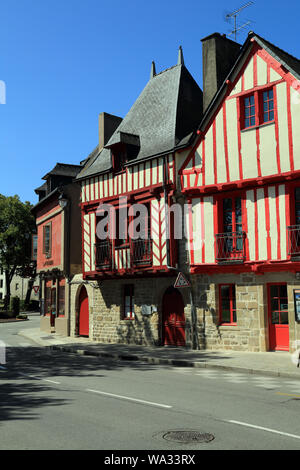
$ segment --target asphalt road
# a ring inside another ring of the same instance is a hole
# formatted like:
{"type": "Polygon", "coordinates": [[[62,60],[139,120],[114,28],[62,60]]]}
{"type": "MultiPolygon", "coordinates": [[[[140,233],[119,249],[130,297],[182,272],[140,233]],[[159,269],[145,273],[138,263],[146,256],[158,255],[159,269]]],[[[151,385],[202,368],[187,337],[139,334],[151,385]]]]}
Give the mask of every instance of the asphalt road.
{"type": "Polygon", "coordinates": [[[19,329],[35,327],[38,317],[32,317],[28,323],[0,324],[0,339],[8,345],[6,352],[6,363],[0,366],[0,450],[41,450],[178,450],[184,451],[201,450],[300,450],[300,426],[299,422],[300,392],[300,381],[294,380],[239,374],[207,369],[186,369],[76,355],[48,350],[32,344],[17,334],[19,329]],[[207,443],[181,443],[170,440],[167,433],[174,430],[189,431],[212,435],[214,439],[207,443]]]}

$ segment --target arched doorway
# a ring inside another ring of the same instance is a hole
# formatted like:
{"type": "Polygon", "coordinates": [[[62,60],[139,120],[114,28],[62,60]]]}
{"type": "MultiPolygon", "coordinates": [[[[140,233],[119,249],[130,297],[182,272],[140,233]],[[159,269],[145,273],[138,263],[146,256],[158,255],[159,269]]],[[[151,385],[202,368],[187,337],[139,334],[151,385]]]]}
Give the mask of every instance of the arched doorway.
{"type": "Polygon", "coordinates": [[[81,336],[89,336],[89,306],[88,295],[85,287],[83,286],[82,286],[80,291],[79,298],[79,304],[78,325],[78,334],[81,336]]]}
{"type": "Polygon", "coordinates": [[[183,299],[181,293],[176,289],[170,286],[165,293],[163,299],[163,345],[181,346],[185,346],[185,325],[184,304],[183,299]]]}

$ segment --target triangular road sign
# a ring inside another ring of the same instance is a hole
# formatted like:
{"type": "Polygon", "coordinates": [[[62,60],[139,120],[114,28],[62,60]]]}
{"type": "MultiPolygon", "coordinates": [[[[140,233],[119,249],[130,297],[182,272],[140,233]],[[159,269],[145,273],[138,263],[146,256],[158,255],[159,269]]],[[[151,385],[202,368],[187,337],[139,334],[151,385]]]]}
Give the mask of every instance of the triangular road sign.
{"type": "Polygon", "coordinates": [[[174,285],[174,288],[185,288],[190,287],[190,283],[183,274],[183,273],[180,272],[178,275],[177,279],[174,285]]]}
{"type": "Polygon", "coordinates": [[[34,289],[35,294],[37,294],[39,290],[39,286],[33,286],[33,291],[34,289]]]}

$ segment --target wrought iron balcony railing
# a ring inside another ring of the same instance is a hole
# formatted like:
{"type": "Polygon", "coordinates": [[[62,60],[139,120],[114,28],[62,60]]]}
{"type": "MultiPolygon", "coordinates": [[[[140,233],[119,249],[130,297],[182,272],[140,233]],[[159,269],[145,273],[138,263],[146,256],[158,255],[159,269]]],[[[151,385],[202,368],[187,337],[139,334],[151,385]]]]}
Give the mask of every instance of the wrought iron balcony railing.
{"type": "Polygon", "coordinates": [[[131,240],[129,245],[125,247],[118,247],[113,250],[112,243],[108,240],[102,241],[95,244],[95,250],[96,270],[114,270],[136,268],[147,267],[152,266],[152,239],[139,239],[137,240],[131,240]]]}
{"type": "Polygon", "coordinates": [[[245,244],[246,234],[245,232],[228,232],[230,233],[218,234],[216,236],[216,241],[217,251],[216,256],[217,262],[222,263],[244,262],[246,258],[245,244]]]}
{"type": "Polygon", "coordinates": [[[95,244],[95,253],[96,269],[103,270],[110,270],[112,267],[112,246],[110,241],[108,240],[104,240],[106,241],[102,241],[95,244]]]}
{"type": "Polygon", "coordinates": [[[143,239],[131,240],[131,267],[146,266],[152,266],[152,241],[149,237],[149,239],[143,239]]]}
{"type": "Polygon", "coordinates": [[[300,256],[300,225],[294,225],[296,226],[291,226],[287,227],[288,237],[288,255],[292,257],[300,256]]]}

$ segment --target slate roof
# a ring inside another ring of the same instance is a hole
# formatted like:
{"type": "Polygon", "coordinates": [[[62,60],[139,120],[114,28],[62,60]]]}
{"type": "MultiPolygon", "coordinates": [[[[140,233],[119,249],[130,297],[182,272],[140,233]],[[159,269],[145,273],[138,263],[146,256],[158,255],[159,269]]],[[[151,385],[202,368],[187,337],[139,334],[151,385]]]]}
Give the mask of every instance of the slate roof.
{"type": "Polygon", "coordinates": [[[45,175],[42,179],[46,179],[50,176],[64,176],[75,177],[82,168],[82,166],[80,165],[57,163],[53,169],[45,175]]]}
{"type": "Polygon", "coordinates": [[[162,155],[173,151],[180,145],[182,140],[196,130],[202,118],[202,106],[203,96],[201,90],[183,63],[181,63],[155,75],[149,81],[146,86],[105,147],[77,176],[77,179],[81,179],[110,170],[112,166],[111,157],[111,150],[107,147],[120,140],[120,133],[129,134],[139,137],[140,145],[139,152],[136,158],[130,161],[131,164],[151,158],[157,155],[162,155]]]}

